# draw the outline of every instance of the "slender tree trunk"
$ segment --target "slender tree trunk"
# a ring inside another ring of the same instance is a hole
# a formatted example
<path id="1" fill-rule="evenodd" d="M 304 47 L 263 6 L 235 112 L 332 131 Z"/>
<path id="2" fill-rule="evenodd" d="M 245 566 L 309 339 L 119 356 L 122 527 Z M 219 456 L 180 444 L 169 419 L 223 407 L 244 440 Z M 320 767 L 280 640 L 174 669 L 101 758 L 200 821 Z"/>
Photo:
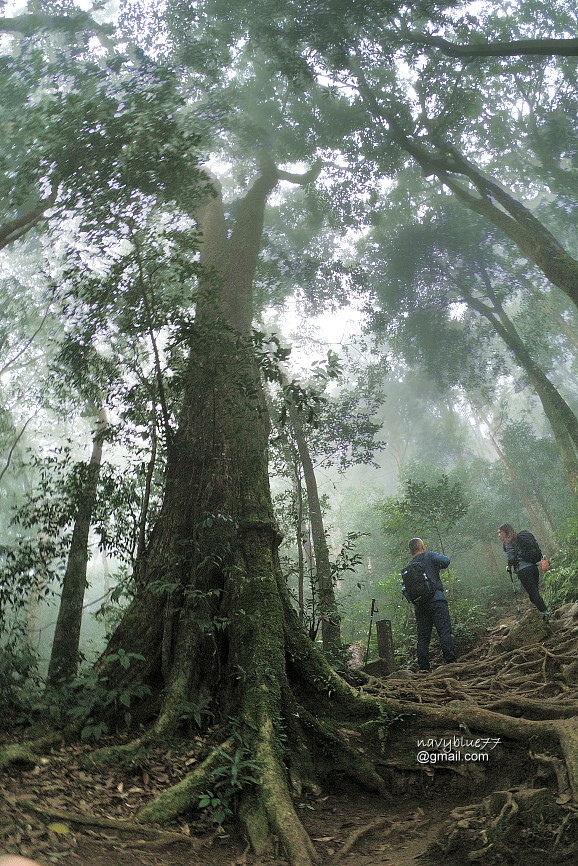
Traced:
<path id="1" fill-rule="evenodd" d="M 153 478 L 156 466 L 156 461 L 158 440 L 156 410 L 154 403 L 151 413 L 150 441 L 151 443 L 151 450 L 145 474 L 145 483 L 138 525 L 138 531 L 135 572 L 138 572 L 138 564 L 142 559 L 145 553 L 146 547 L 146 535 Z"/>
<path id="2" fill-rule="evenodd" d="M 493 544 L 489 543 L 485 545 L 486 551 L 486 555 L 489 562 L 491 571 L 494 578 L 498 578 L 500 571 L 500 567 L 498 563 Z"/>
<path id="3" fill-rule="evenodd" d="M 552 544 L 555 538 L 556 532 L 547 512 L 542 508 L 543 517 L 539 514 L 520 481 L 519 475 L 510 465 L 492 432 L 490 421 L 480 408 L 471 403 L 472 407 L 482 422 L 486 425 L 491 444 L 502 466 L 512 482 L 512 486 L 529 515 L 532 526 L 538 537 Z"/>
<path id="4" fill-rule="evenodd" d="M 342 647 L 341 640 L 340 617 L 334 590 L 333 576 L 326 537 L 321 506 L 313 464 L 298 412 L 295 407 L 289 406 L 289 414 L 296 441 L 305 481 L 315 560 L 316 582 L 318 593 L 318 615 L 321 621 L 322 643 L 324 652 L 328 658 L 336 661 L 340 658 Z"/>
<path id="5" fill-rule="evenodd" d="M 87 467 L 83 486 L 79 494 L 79 503 L 72 534 L 66 569 L 63 579 L 60 603 L 52 647 L 47 678 L 47 686 L 56 687 L 63 682 L 69 681 L 76 675 L 79 658 L 79 646 L 88 559 L 88 541 L 94 505 L 96 500 L 102 457 L 103 440 L 107 425 L 106 411 L 102 408 L 98 414 L 98 418 L 93 440 L 92 454 Z"/>
<path id="6" fill-rule="evenodd" d="M 392 140 L 415 160 L 428 176 L 434 175 L 447 187 L 466 208 L 484 217 L 507 235 L 530 260 L 534 262 L 550 281 L 559 288 L 578 306 L 578 261 L 570 255 L 547 228 L 511 193 L 497 181 L 485 173 L 462 155 L 456 148 L 431 136 L 427 138 L 412 136 L 402 127 L 394 110 L 380 101 L 364 76 L 358 61 L 354 58 L 350 66 L 358 81 L 358 88 L 364 102 L 375 119 L 386 124 Z"/>
<path id="7" fill-rule="evenodd" d="M 101 559 L 103 574 L 103 589 L 105 596 L 109 595 L 111 587 L 110 586 L 110 570 L 108 556 L 106 550 L 102 550 L 101 555 Z"/>
<path id="8" fill-rule="evenodd" d="M 296 505 L 296 512 L 295 527 L 298 562 L 298 607 L 300 620 L 303 621 L 305 617 L 305 559 L 303 538 L 304 526 L 303 501 L 303 493 L 301 477 L 301 469 L 298 459 L 297 454 L 295 454 L 293 460 L 294 493 Z"/>
<path id="9" fill-rule="evenodd" d="M 532 358 L 527 348 L 519 336 L 513 324 L 499 304 L 491 308 L 477 298 L 464 291 L 463 298 L 467 304 L 487 319 L 509 348 L 516 362 L 524 371 L 530 383 L 540 400 L 558 446 L 568 482 L 573 493 L 578 499 L 578 420 L 564 399 Z"/>

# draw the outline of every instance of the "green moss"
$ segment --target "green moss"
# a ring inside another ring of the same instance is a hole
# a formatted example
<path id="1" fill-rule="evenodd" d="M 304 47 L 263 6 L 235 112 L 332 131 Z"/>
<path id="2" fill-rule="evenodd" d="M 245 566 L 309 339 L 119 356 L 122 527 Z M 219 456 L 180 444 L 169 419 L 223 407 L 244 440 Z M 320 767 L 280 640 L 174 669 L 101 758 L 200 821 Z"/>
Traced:
<path id="1" fill-rule="evenodd" d="M 18 765 L 26 767 L 33 767 L 36 763 L 36 756 L 32 750 L 26 745 L 13 744 L 5 747 L 0 750 L 0 770 L 13 765 Z"/>
<path id="2" fill-rule="evenodd" d="M 89 767 L 113 767 L 131 770 L 142 765 L 147 759 L 150 751 L 139 741 L 134 741 L 124 745 L 103 748 L 90 752 L 82 758 L 83 765 Z"/>
<path id="3" fill-rule="evenodd" d="M 239 810 L 239 818 L 244 826 L 253 851 L 257 857 L 270 853 L 272 847 L 271 833 L 266 811 L 260 798 L 255 792 L 252 791 L 245 794 L 242 800 Z"/>
<path id="4" fill-rule="evenodd" d="M 63 738 L 61 734 L 56 733 L 20 744 L 9 744 L 0 749 L 0 770 L 12 765 L 18 765 L 31 767 L 35 765 L 37 761 L 37 755 L 44 753 L 52 747 L 61 742 Z"/>
<path id="5" fill-rule="evenodd" d="M 223 760 L 222 753 L 231 754 L 234 748 L 234 741 L 230 739 L 209 755 L 193 772 L 179 783 L 166 790 L 140 811 L 136 817 L 138 821 L 145 823 L 167 823 L 179 815 L 189 810 L 198 808 L 198 800 L 210 785 L 213 770 Z"/>

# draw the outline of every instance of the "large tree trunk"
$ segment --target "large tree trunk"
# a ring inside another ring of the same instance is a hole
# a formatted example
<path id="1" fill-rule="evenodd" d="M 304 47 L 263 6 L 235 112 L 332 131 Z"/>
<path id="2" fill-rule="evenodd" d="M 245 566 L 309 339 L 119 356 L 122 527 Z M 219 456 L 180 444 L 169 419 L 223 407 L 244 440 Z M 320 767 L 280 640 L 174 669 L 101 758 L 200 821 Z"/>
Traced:
<path id="1" fill-rule="evenodd" d="M 260 176 L 241 204 L 235 231 L 228 240 L 224 209 L 219 192 L 197 214 L 203 234 L 202 259 L 207 275 L 200 289 L 178 430 L 169 447 L 164 501 L 147 549 L 139 565 L 139 590 L 99 664 L 101 668 L 118 648 L 144 655 L 146 660 L 134 659 L 130 679 L 147 685 L 155 692 L 164 680 L 164 702 L 156 724 L 159 733 L 177 727 L 176 708 L 192 696 L 212 697 L 224 674 L 221 646 L 223 629 L 215 624 L 227 625 L 234 581 L 242 579 L 245 540 L 255 527 L 269 535 L 268 549 L 278 535 L 273 518 L 269 494 L 266 459 L 268 422 L 251 342 L 251 289 L 266 199 L 277 178 Z M 190 663 L 202 657 L 203 665 Z"/>
<path id="2" fill-rule="evenodd" d="M 93 441 L 92 455 L 86 469 L 86 475 L 79 496 L 78 508 L 74 524 L 65 573 L 63 579 L 60 603 L 51 652 L 46 685 L 53 687 L 71 680 L 76 674 L 79 658 L 79 648 L 83 606 L 86 585 L 88 557 L 88 542 L 93 510 L 96 498 L 102 458 L 103 439 L 108 424 L 105 408 L 99 410 Z"/>
<path id="3" fill-rule="evenodd" d="M 354 704 L 353 692 L 338 678 L 311 643 L 291 605 L 280 569 L 277 549 L 281 539 L 274 518 L 269 487 L 267 457 L 268 417 L 251 340 L 251 287 L 260 240 L 264 206 L 278 176 L 273 170 L 258 177 L 238 208 L 236 226 L 228 239 L 222 200 L 217 194 L 198 216 L 203 233 L 202 256 L 208 275 L 200 290 L 179 428 L 169 451 L 165 498 L 142 564 L 137 592 L 96 668 L 107 677 L 107 685 L 133 697 L 133 714 L 152 723 L 151 736 L 166 738 L 178 730 L 187 707 L 201 704 L 221 723 L 233 716 L 241 722 L 243 746 L 259 764 L 259 783 L 242 811 L 254 848 L 260 848 L 273 832 L 281 841 L 293 864 L 311 864 L 315 851 L 292 805 L 287 766 L 295 789 L 313 776 L 308 731 L 314 726 L 313 740 L 320 741 L 319 722 L 305 723 L 312 711 L 331 713 L 337 699 Z M 143 820 L 158 820 L 175 808 L 160 801 L 143 814 Z M 363 763 L 343 749 L 344 760 L 358 776 Z M 384 782 L 369 768 L 366 773 L 374 788 L 385 791 Z M 131 662 L 128 670 L 118 661 L 119 649 Z"/>

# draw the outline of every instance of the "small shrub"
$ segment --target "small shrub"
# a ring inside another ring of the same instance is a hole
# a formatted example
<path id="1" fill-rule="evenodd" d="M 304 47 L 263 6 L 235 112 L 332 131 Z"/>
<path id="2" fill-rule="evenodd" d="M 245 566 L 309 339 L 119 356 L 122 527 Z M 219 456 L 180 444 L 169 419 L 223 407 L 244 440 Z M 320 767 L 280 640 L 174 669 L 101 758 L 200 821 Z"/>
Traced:
<path id="1" fill-rule="evenodd" d="M 211 776 L 212 787 L 201 794 L 198 804 L 201 809 L 206 809 L 211 820 L 220 825 L 237 813 L 239 793 L 249 785 L 257 784 L 258 780 L 256 775 L 259 770 L 259 763 L 248 758 L 249 751 L 244 745 L 240 745 L 231 756 L 223 750 L 218 750 L 222 757 L 223 763 L 213 769 Z"/>
<path id="2" fill-rule="evenodd" d="M 544 594 L 550 608 L 560 606 L 578 600 L 578 518 L 573 518 L 568 521 L 567 533 L 563 542 L 562 549 L 551 559 L 551 567 L 546 573 L 544 579 Z"/>
<path id="3" fill-rule="evenodd" d="M 96 740 L 109 732 L 109 726 L 104 718 L 121 719 L 128 728 L 131 722 L 130 708 L 132 703 L 150 693 L 150 688 L 145 684 L 136 682 L 124 687 L 111 687 L 106 676 L 97 674 L 93 669 L 80 672 L 71 682 L 46 692 L 47 711 L 54 725 L 65 727 L 69 724 L 82 724 L 80 735 L 82 740 Z M 118 663 L 125 669 L 129 668 L 133 660 L 144 659 L 140 654 L 127 652 L 123 648 L 108 657 L 108 663 Z"/>
<path id="4" fill-rule="evenodd" d="M 12 723 L 20 724 L 31 719 L 32 706 L 39 687 L 38 662 L 38 655 L 25 642 L 13 641 L 0 648 L 0 705 L 3 709 L 3 722 L 10 714 Z"/>

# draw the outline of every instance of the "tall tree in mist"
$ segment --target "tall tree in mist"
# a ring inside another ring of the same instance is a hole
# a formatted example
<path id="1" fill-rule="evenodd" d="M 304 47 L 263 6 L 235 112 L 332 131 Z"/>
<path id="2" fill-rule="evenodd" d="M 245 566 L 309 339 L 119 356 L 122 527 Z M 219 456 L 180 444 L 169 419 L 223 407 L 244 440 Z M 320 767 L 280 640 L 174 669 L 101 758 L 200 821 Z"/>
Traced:
<path id="1" fill-rule="evenodd" d="M 95 411 L 95 427 L 93 435 L 91 456 L 84 468 L 81 486 L 78 490 L 78 500 L 65 571 L 62 580 L 61 594 L 47 677 L 47 686 L 56 687 L 66 681 L 71 681 L 77 673 L 83 605 L 87 580 L 87 568 L 89 557 L 89 536 L 98 487 L 98 483 L 102 461 L 103 442 L 108 424 L 106 413 L 102 408 Z"/>
<path id="2" fill-rule="evenodd" d="M 302 407 L 291 397 L 295 384 L 282 374 L 286 404 L 281 412 L 285 419 L 283 423 L 276 419 L 278 428 L 275 443 L 281 450 L 279 464 L 280 475 L 290 475 L 295 483 L 296 512 L 298 516 L 297 538 L 300 582 L 304 576 L 301 534 L 305 514 L 310 530 L 315 572 L 315 607 L 312 625 L 316 627 L 315 618 L 320 622 L 323 648 L 328 658 L 342 661 L 339 601 L 336 595 L 336 570 L 331 560 L 316 472 L 334 466 L 341 473 L 351 466 L 365 463 L 377 466 L 372 455 L 385 444 L 376 438 L 381 426 L 375 419 L 375 413 L 383 401 L 376 372 L 369 369 L 359 374 L 355 388 L 343 383 L 339 395 L 329 397 L 323 393 L 328 378 L 337 378 L 340 371 L 336 356 L 330 350 L 327 363 L 316 367 L 311 391 L 316 406 Z M 301 583 L 299 589 L 300 607 L 304 610 L 304 592 Z M 380 364 L 380 373 L 386 365 Z"/>

